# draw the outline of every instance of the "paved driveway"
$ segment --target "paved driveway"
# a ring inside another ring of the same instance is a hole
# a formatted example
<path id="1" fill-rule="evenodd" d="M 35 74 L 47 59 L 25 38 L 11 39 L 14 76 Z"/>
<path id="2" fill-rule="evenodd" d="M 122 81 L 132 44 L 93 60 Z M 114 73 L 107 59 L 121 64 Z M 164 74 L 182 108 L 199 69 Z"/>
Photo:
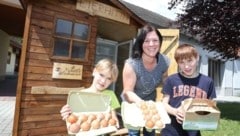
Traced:
<path id="1" fill-rule="evenodd" d="M 0 97 L 0 110 L 1 108 L 0 113 L 0 136 L 12 136 L 13 121 L 14 117 L 15 103 L 15 97 Z"/>

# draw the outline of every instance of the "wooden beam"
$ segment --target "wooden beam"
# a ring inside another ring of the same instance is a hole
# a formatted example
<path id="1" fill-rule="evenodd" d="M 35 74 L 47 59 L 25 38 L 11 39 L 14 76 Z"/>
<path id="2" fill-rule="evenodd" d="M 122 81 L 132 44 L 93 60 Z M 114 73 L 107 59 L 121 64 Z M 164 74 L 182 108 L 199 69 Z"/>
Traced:
<path id="1" fill-rule="evenodd" d="M 29 37 L 30 23 L 32 9 L 32 5 L 30 3 L 27 8 L 26 18 L 25 19 L 25 23 L 23 39 L 21 55 L 19 70 L 18 80 L 16 96 L 16 101 L 15 110 L 14 119 L 13 132 L 13 136 L 18 136 L 18 132 L 19 118 L 20 112 L 21 100 L 22 88 L 24 73 L 25 64 L 27 48 L 28 40 Z"/>
<path id="2" fill-rule="evenodd" d="M 72 90 L 80 90 L 84 89 L 84 87 L 74 88 L 64 88 L 60 87 L 48 86 L 35 86 L 31 88 L 31 94 L 67 94 Z"/>

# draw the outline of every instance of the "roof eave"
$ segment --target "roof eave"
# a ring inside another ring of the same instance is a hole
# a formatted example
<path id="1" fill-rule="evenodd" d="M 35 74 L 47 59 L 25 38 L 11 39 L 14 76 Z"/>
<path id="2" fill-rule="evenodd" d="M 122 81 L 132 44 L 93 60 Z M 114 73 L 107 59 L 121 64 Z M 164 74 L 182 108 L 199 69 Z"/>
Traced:
<path id="1" fill-rule="evenodd" d="M 145 25 L 146 23 L 146 22 L 134 13 L 123 4 L 120 2 L 118 1 L 120 0 L 109 0 L 119 8 L 126 12 L 128 14 L 139 23 L 142 25 Z"/>

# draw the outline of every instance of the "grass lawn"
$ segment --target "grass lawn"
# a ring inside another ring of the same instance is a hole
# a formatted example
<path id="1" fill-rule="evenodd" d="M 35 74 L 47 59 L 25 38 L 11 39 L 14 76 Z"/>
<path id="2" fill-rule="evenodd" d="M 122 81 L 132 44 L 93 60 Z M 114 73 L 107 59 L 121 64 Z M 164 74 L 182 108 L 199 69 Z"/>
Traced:
<path id="1" fill-rule="evenodd" d="M 218 101 L 217 106 L 221 112 L 221 118 L 218 127 L 218 129 L 214 131 L 201 131 L 202 136 L 240 136 L 240 103 L 219 102 Z"/>

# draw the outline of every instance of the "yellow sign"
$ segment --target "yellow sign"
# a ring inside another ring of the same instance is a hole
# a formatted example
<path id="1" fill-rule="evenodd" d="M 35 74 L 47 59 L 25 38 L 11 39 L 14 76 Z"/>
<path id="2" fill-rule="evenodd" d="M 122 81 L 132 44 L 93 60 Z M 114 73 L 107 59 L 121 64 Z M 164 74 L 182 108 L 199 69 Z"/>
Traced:
<path id="1" fill-rule="evenodd" d="M 92 0 L 78 0 L 77 2 L 76 9 L 82 11 L 89 13 L 91 15 L 95 15 L 103 17 L 114 20 L 120 22 L 128 24 L 130 23 L 130 19 L 129 15 L 125 13 L 119 9 L 113 7 L 100 2 L 99 2 Z"/>
<path id="2" fill-rule="evenodd" d="M 61 79 L 71 79 L 80 80 L 82 79 L 82 75 L 83 67 L 82 65 L 77 65 L 62 63 L 54 63 L 53 67 L 52 78 Z"/>

